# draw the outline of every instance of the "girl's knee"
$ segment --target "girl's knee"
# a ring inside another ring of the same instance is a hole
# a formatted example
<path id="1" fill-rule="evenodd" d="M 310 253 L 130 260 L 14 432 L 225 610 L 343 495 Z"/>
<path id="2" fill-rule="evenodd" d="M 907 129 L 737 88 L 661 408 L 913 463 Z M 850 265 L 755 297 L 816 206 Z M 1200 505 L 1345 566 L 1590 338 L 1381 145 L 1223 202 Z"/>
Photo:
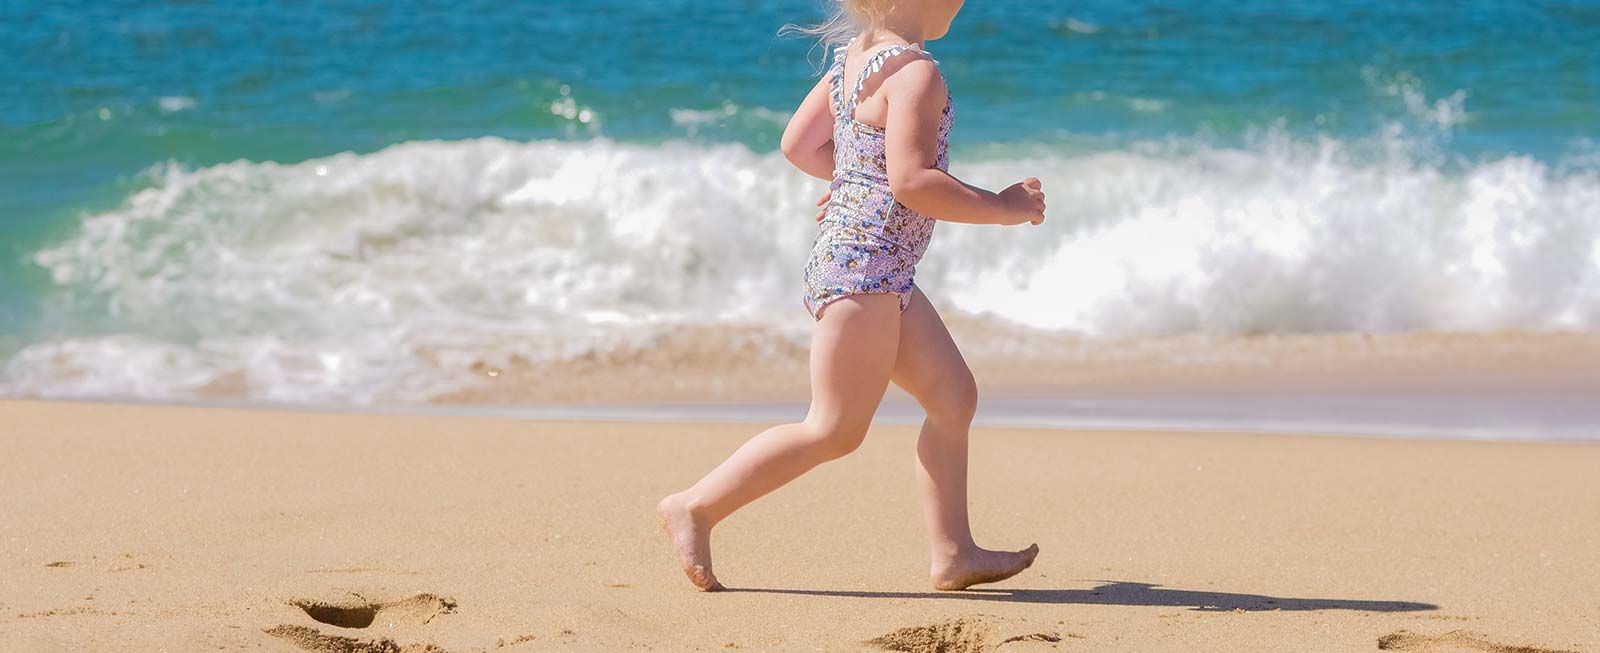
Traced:
<path id="1" fill-rule="evenodd" d="M 970 423 L 976 414 L 978 399 L 978 392 L 975 380 L 969 371 L 964 374 L 956 375 L 942 383 L 929 406 L 925 407 L 930 418 L 950 423 Z"/>
<path id="2" fill-rule="evenodd" d="M 858 420 L 830 419 L 811 419 L 803 423 L 807 429 L 810 441 L 827 459 L 840 458 L 856 450 L 864 441 L 869 423 Z"/>

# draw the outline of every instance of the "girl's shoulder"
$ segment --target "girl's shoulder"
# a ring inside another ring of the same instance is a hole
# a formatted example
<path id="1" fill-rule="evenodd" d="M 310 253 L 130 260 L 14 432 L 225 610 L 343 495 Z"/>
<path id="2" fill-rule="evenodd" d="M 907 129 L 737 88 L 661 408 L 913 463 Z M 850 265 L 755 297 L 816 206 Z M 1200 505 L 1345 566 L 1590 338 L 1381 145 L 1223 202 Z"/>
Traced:
<path id="1" fill-rule="evenodd" d="M 834 72 L 842 79 L 847 76 L 844 69 L 847 59 L 852 60 L 851 68 L 858 68 L 855 77 L 854 91 L 856 95 L 864 91 L 873 92 L 868 86 L 887 89 L 891 86 L 908 90 L 936 90 L 948 94 L 948 88 L 938 62 L 928 50 L 914 44 L 897 44 L 880 47 L 869 52 L 857 50 L 854 39 L 848 43 L 835 47 Z M 865 64 L 853 64 L 862 57 L 868 57 Z"/>
<path id="2" fill-rule="evenodd" d="M 911 46 L 893 46 L 894 50 L 885 54 L 874 65 L 871 61 L 861 77 L 864 82 L 868 77 L 879 77 L 878 87 L 894 95 L 910 94 L 942 98 L 950 93 L 944 75 L 936 59 L 925 50 Z"/>
<path id="3" fill-rule="evenodd" d="M 857 39 L 833 47 L 833 68 L 842 68 L 845 64 L 847 57 L 859 61 L 862 56 L 870 57 L 860 76 L 862 80 L 884 68 L 897 69 L 896 61 L 903 67 L 905 61 L 916 60 L 928 62 L 936 72 L 939 63 L 928 50 L 915 44 L 903 43 L 877 47 L 870 52 L 856 47 Z"/>

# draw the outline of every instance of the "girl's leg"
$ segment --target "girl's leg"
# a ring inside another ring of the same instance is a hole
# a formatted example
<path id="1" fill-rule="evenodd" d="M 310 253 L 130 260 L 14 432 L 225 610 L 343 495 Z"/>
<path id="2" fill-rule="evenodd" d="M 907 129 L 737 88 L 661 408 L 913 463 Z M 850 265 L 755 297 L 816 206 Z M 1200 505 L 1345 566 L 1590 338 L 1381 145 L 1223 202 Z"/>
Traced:
<path id="1" fill-rule="evenodd" d="M 692 487 L 661 499 L 657 508 L 686 574 L 696 586 L 708 590 L 722 589 L 712 571 L 709 544 L 710 529 L 738 508 L 783 485 L 816 466 L 854 451 L 861 443 L 886 389 L 896 359 L 900 328 L 899 297 L 886 292 L 846 296 L 827 305 L 816 325 L 809 359 L 813 401 L 803 422 L 772 427 L 754 436 Z"/>
<path id="2" fill-rule="evenodd" d="M 927 414 L 918 439 L 916 472 L 931 542 L 932 562 L 930 572 L 935 587 L 946 591 L 1009 578 L 1031 565 L 1038 552 L 1036 544 L 1020 551 L 991 551 L 975 545 L 968 521 L 967 486 L 968 431 L 976 409 L 977 393 L 974 378 L 937 312 L 920 290 L 914 288 L 912 299 L 901 319 L 899 353 L 892 375 L 893 381 L 918 400 Z"/>

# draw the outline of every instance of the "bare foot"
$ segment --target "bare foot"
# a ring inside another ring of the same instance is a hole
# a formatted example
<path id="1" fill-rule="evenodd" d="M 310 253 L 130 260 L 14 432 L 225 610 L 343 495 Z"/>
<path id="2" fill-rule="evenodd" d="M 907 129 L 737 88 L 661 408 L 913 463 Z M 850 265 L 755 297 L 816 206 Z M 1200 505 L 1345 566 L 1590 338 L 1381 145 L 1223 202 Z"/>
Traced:
<path id="1" fill-rule="evenodd" d="M 662 498 L 657 507 L 661 528 L 669 538 L 685 574 L 696 586 L 706 591 L 717 591 L 725 589 L 712 573 L 709 540 L 709 528 L 696 521 L 685 505 L 685 501 L 678 493 Z"/>
<path id="2" fill-rule="evenodd" d="M 930 571 L 934 586 L 937 590 L 960 590 L 976 584 L 996 582 L 1014 576 L 1030 566 L 1034 561 L 1039 551 L 1036 543 L 1020 551 L 998 551 L 976 548 L 958 553 L 952 560 L 935 563 Z"/>

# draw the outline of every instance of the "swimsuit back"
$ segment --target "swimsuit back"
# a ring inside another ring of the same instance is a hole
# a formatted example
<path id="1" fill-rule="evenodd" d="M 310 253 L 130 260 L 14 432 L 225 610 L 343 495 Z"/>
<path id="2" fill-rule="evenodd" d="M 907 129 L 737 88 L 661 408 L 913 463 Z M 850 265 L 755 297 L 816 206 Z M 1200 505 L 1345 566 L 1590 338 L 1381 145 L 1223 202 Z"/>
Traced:
<path id="1" fill-rule="evenodd" d="M 833 115 L 834 178 L 830 188 L 833 197 L 826 208 L 807 268 L 805 306 L 817 320 L 827 303 L 847 295 L 866 292 L 891 292 L 899 295 L 902 312 L 909 303 L 914 268 L 927 249 L 936 221 L 896 201 L 888 183 L 885 147 L 885 129 L 855 120 L 854 113 L 864 83 L 891 58 L 911 50 L 937 63 L 926 51 L 911 45 L 895 45 L 876 51 L 863 66 L 848 96 L 843 87 L 848 44 L 835 49 L 834 63 L 830 69 L 830 102 Z M 947 139 L 953 120 L 953 106 L 948 93 L 938 132 L 935 167 L 947 170 Z"/>
<path id="2" fill-rule="evenodd" d="M 931 236 L 934 219 L 924 216 L 894 200 L 888 184 L 884 129 L 855 120 L 855 110 L 866 81 L 880 70 L 889 59 L 906 51 L 916 52 L 937 63 L 927 51 L 910 45 L 894 45 L 876 51 L 862 67 L 848 96 L 843 89 L 848 44 L 835 49 L 835 62 L 830 70 L 834 124 L 834 180 L 831 188 L 835 199 L 825 217 L 825 222 L 836 219 L 843 226 L 865 229 L 903 249 L 915 252 L 915 257 L 920 258 Z M 935 167 L 944 171 L 948 165 L 947 150 L 948 136 L 953 120 L 953 106 L 947 89 L 946 103 L 938 132 Z"/>

